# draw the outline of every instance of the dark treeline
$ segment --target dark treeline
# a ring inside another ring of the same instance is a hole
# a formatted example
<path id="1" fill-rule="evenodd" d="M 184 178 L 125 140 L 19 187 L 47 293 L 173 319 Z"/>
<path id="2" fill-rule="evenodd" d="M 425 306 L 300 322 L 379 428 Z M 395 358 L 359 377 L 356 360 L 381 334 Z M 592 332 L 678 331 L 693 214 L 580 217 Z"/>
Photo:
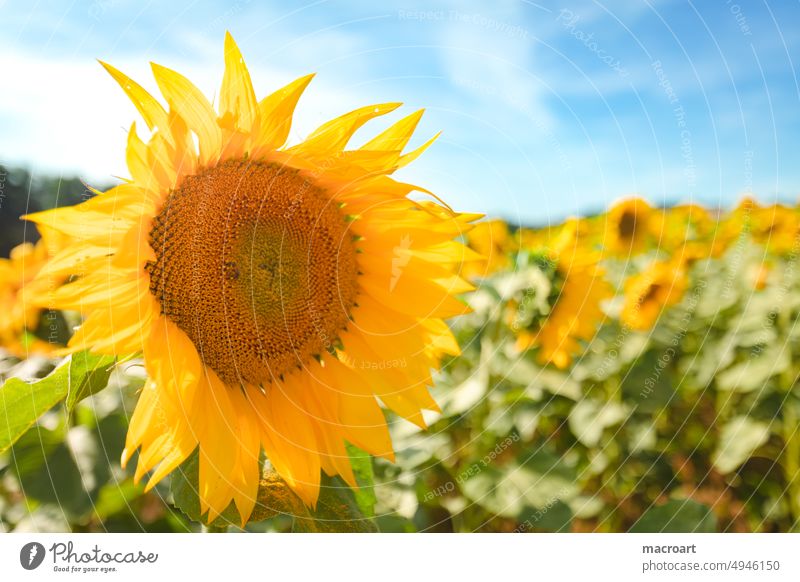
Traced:
<path id="1" fill-rule="evenodd" d="M 40 237 L 34 225 L 19 219 L 22 215 L 46 209 L 76 204 L 92 195 L 78 177 L 61 177 L 35 174 L 27 170 L 0 165 L 0 256 L 7 257 L 13 247 L 24 241 L 35 242 Z"/>

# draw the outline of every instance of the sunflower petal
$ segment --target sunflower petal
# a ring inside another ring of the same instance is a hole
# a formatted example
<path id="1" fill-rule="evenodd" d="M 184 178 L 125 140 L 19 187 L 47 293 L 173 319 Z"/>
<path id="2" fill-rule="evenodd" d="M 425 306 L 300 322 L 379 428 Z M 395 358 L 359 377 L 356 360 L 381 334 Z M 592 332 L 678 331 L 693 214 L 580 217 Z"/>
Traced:
<path id="1" fill-rule="evenodd" d="M 166 111 L 158 101 L 137 83 L 112 66 L 102 61 L 98 61 L 122 88 L 138 110 L 150 130 L 158 128 L 164 130 L 168 129 L 167 115 Z"/>
<path id="2" fill-rule="evenodd" d="M 201 164 L 205 165 L 212 162 L 221 149 L 222 143 L 221 129 L 217 123 L 217 117 L 209 101 L 197 87 L 182 75 L 170 69 L 157 64 L 151 63 L 154 76 L 160 89 L 171 109 L 175 110 L 186 123 L 189 129 L 197 135 L 199 141 L 200 157 Z"/>
<path id="3" fill-rule="evenodd" d="M 254 156 L 264 155 L 283 146 L 288 138 L 292 122 L 293 114 L 300 97 L 313 78 L 314 74 L 309 74 L 296 80 L 265 98 L 258 103 L 259 129 Z"/>
<path id="4" fill-rule="evenodd" d="M 222 120 L 229 118 L 231 126 L 246 133 L 250 132 L 253 128 L 257 113 L 257 103 L 250 76 L 241 53 L 230 33 L 226 31 L 225 40 L 225 68 L 220 95 L 220 113 Z M 223 125 L 229 125 L 224 120 Z"/>
<path id="5" fill-rule="evenodd" d="M 327 156 L 343 150 L 355 132 L 370 120 L 393 111 L 402 105 L 401 103 L 385 103 L 360 108 L 343 115 L 322 125 L 316 130 L 302 143 L 288 150 L 309 153 L 319 152 Z"/>

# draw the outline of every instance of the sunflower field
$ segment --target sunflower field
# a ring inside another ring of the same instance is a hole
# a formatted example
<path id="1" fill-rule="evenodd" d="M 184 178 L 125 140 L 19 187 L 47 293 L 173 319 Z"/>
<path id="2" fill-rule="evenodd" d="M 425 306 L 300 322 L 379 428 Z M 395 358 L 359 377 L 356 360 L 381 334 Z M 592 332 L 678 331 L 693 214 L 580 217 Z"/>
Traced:
<path id="1" fill-rule="evenodd" d="M 800 276 L 796 268 L 800 214 L 796 208 L 746 200 L 726 213 L 692 204 L 657 209 L 638 197 L 616 203 L 605 213 L 542 228 L 516 227 L 497 219 L 480 221 L 462 237 L 471 250 L 461 272 L 476 288 L 463 296 L 471 311 L 450 321 L 462 354 L 448 356 L 434 378 L 433 396 L 441 411 L 425 413 L 426 431 L 388 412 L 395 461 L 372 457 L 351 444 L 347 448 L 358 486 L 354 489 L 339 477 L 324 477 L 317 506 L 309 509 L 275 472 L 262 474 L 255 511 L 244 528 L 253 531 L 509 532 L 796 531 L 800 522 L 800 392 L 796 385 Z M 147 490 L 120 461 L 133 408 L 148 379 L 141 360 L 83 353 L 59 354 L 81 317 L 77 312 L 32 308 L 25 298 L 36 291 L 36 274 L 54 241 L 45 228 L 38 242 L 19 245 L 0 264 L 3 309 L 1 374 L 3 380 L 0 425 L 0 526 L 7 531 L 156 531 L 239 530 L 242 526 L 233 504 L 209 526 L 202 517 L 197 489 L 198 458 L 195 453 L 168 479 Z M 376 366 L 391 369 L 410 365 L 400 355 Z M 80 198 L 72 182 L 66 200 Z"/>
<path id="2" fill-rule="evenodd" d="M 5 256 L 0 263 L 0 530 L 23 532 L 185 531 L 338 532 L 786 532 L 800 529 L 800 405 L 794 351 L 798 342 L 800 210 L 747 197 L 733 210 L 686 204 L 660 208 L 637 196 L 622 199 L 600 214 L 535 229 L 452 208 L 429 190 L 394 177 L 435 142 L 436 136 L 408 149 L 424 111 L 407 112 L 358 147 L 350 145 L 357 131 L 401 107 L 395 102 L 362 106 L 324 123 L 297 143 L 290 134 L 296 108 L 313 75 L 305 75 L 259 99 L 235 39 L 224 35 L 224 73 L 218 99 L 211 99 L 178 71 L 152 64 L 158 97 L 108 63 L 102 65 L 144 121 L 146 132 L 131 123 L 124 154 L 130 176 L 106 189 L 1 170 Z"/>

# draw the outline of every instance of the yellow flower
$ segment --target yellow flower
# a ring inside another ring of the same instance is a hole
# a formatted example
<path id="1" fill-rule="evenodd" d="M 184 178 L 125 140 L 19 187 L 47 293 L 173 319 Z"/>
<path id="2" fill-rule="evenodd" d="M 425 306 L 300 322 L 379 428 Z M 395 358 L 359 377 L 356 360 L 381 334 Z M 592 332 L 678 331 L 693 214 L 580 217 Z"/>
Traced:
<path id="1" fill-rule="evenodd" d="M 512 238 L 508 226 L 503 220 L 493 219 L 476 223 L 465 237 L 469 249 L 476 252 L 466 259 L 460 275 L 470 278 L 483 278 L 502 270 L 507 269 L 511 266 Z"/>
<path id="2" fill-rule="evenodd" d="M 781 255 L 800 252 L 800 215 L 796 209 L 779 204 L 775 204 L 763 207 L 756 207 L 752 210 L 750 230 L 753 240 L 764 245 L 772 252 Z"/>
<path id="3" fill-rule="evenodd" d="M 24 357 L 32 353 L 48 354 L 63 346 L 48 341 L 35 335 L 40 325 L 42 307 L 35 302 L 36 297 L 46 295 L 53 286 L 61 282 L 42 278 L 36 278 L 58 238 L 57 234 L 40 229 L 43 236 L 36 244 L 25 242 L 12 249 L 9 258 L 0 258 L 0 308 L 4 314 L 0 322 L 0 346 L 17 356 Z"/>
<path id="4" fill-rule="evenodd" d="M 680 302 L 688 286 L 688 278 L 685 270 L 680 262 L 658 261 L 640 273 L 632 276 L 625 282 L 624 302 L 621 315 L 622 322 L 630 328 L 643 331 L 652 328 L 661 313 L 665 308 L 676 304 Z"/>
<path id="5" fill-rule="evenodd" d="M 605 271 L 597 264 L 598 255 L 576 246 L 580 223 L 573 220 L 558 234 L 550 246 L 551 250 L 547 255 L 554 266 L 551 279 L 553 286 L 548 301 L 551 310 L 542 321 L 536 321 L 517 332 L 516 346 L 521 352 L 538 346 L 537 358 L 541 364 L 551 363 L 562 369 L 569 366 L 573 357 L 581 352 L 581 341 L 591 341 L 604 316 L 601 304 L 612 296 L 613 290 L 605 278 Z M 516 304 L 511 315 L 513 328 L 519 327 L 516 323 L 521 308 Z"/>
<path id="6" fill-rule="evenodd" d="M 403 155 L 422 112 L 410 114 L 358 149 L 345 149 L 352 135 L 369 120 L 396 110 L 398 102 L 363 107 L 322 125 L 300 144 L 285 148 L 297 100 L 312 78 L 306 75 L 258 102 L 242 57 L 230 34 L 225 37 L 225 71 L 216 112 L 207 98 L 186 77 L 154 63 L 153 72 L 168 108 L 111 65 L 104 65 L 131 99 L 152 132 L 146 143 L 132 126 L 126 153 L 132 179 L 75 207 L 42 212 L 27 218 L 69 234 L 70 244 L 51 261 L 44 271 L 78 277 L 55 293 L 54 306 L 82 311 L 87 317 L 70 342 L 70 348 L 121 355 L 143 352 L 148 378 L 131 419 L 122 464 L 139 451 L 135 479 L 153 470 L 146 487 L 152 487 L 199 448 L 199 493 L 202 511 L 212 521 L 233 501 L 244 524 L 252 513 L 259 483 L 261 452 L 307 505 L 316 505 L 322 471 L 356 485 L 344 442 L 392 460 L 393 449 L 379 400 L 403 417 L 424 428 L 423 409 L 438 410 L 427 389 L 441 356 L 460 352 L 444 319 L 468 310 L 454 295 L 472 288 L 455 274 L 467 249 L 456 240 L 475 216 L 464 217 L 439 204 L 414 202 L 407 196 L 418 188 L 392 179 L 390 175 L 416 158 L 431 143 Z"/>
<path id="7" fill-rule="evenodd" d="M 653 208 L 643 198 L 636 197 L 620 201 L 611 207 L 606 216 L 607 220 L 603 226 L 605 230 L 604 235 L 604 245 L 607 251 L 613 255 L 620 256 L 627 256 L 641 251 L 645 249 L 652 235 L 655 214 Z"/>
<path id="8" fill-rule="evenodd" d="M 766 288 L 770 278 L 773 268 L 771 265 L 766 262 L 761 262 L 760 264 L 753 265 L 749 268 L 748 273 L 753 289 L 761 291 Z"/>
<path id="9" fill-rule="evenodd" d="M 694 204 L 681 204 L 658 213 L 657 218 L 653 218 L 653 231 L 658 240 L 658 247 L 668 252 L 681 252 L 676 250 L 686 243 L 705 239 L 713 233 L 715 223 L 708 211 L 700 205 Z"/>

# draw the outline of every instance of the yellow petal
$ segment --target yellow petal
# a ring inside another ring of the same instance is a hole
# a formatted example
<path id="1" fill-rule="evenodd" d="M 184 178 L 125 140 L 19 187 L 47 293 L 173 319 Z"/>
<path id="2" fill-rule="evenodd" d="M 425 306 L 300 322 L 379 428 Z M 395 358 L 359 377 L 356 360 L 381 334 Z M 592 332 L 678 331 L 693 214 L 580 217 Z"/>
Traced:
<path id="1" fill-rule="evenodd" d="M 227 116 L 231 117 L 233 127 L 248 134 L 252 130 L 257 115 L 257 103 L 250 76 L 241 53 L 230 33 L 226 31 L 225 40 L 225 68 L 220 95 L 220 113 L 223 120 Z"/>
<path id="2" fill-rule="evenodd" d="M 166 131 L 168 125 L 166 112 L 159 102 L 138 84 L 121 72 L 112 66 L 99 60 L 100 63 L 119 84 L 140 113 L 145 121 L 149 129 L 159 128 Z"/>
<path id="3" fill-rule="evenodd" d="M 301 151 L 309 154 L 318 152 L 322 155 L 328 155 L 343 150 L 354 133 L 361 127 L 370 120 L 393 111 L 399 107 L 402 103 L 385 103 L 360 108 L 343 115 L 324 124 L 316 130 L 302 143 L 286 151 Z"/>
<path id="4" fill-rule="evenodd" d="M 155 79 L 161 91 L 168 103 L 186 123 L 189 129 L 198 136 L 201 164 L 205 165 L 211 162 L 221 149 L 222 141 L 221 129 L 217 123 L 217 116 L 208 100 L 198 88 L 186 78 L 173 70 L 156 64 L 151 63 Z"/>
<path id="5" fill-rule="evenodd" d="M 256 141 L 257 145 L 254 149 L 254 156 L 264 155 L 283 146 L 287 140 L 291 127 L 293 114 L 300 97 L 314 76 L 312 73 L 296 80 L 268 96 L 258 103 L 259 125 L 259 133 Z"/>
<path id="6" fill-rule="evenodd" d="M 405 147 L 411 138 L 425 110 L 420 110 L 411 114 L 397 122 L 364 145 L 360 149 L 364 150 L 383 151 L 394 151 L 401 152 Z"/>

